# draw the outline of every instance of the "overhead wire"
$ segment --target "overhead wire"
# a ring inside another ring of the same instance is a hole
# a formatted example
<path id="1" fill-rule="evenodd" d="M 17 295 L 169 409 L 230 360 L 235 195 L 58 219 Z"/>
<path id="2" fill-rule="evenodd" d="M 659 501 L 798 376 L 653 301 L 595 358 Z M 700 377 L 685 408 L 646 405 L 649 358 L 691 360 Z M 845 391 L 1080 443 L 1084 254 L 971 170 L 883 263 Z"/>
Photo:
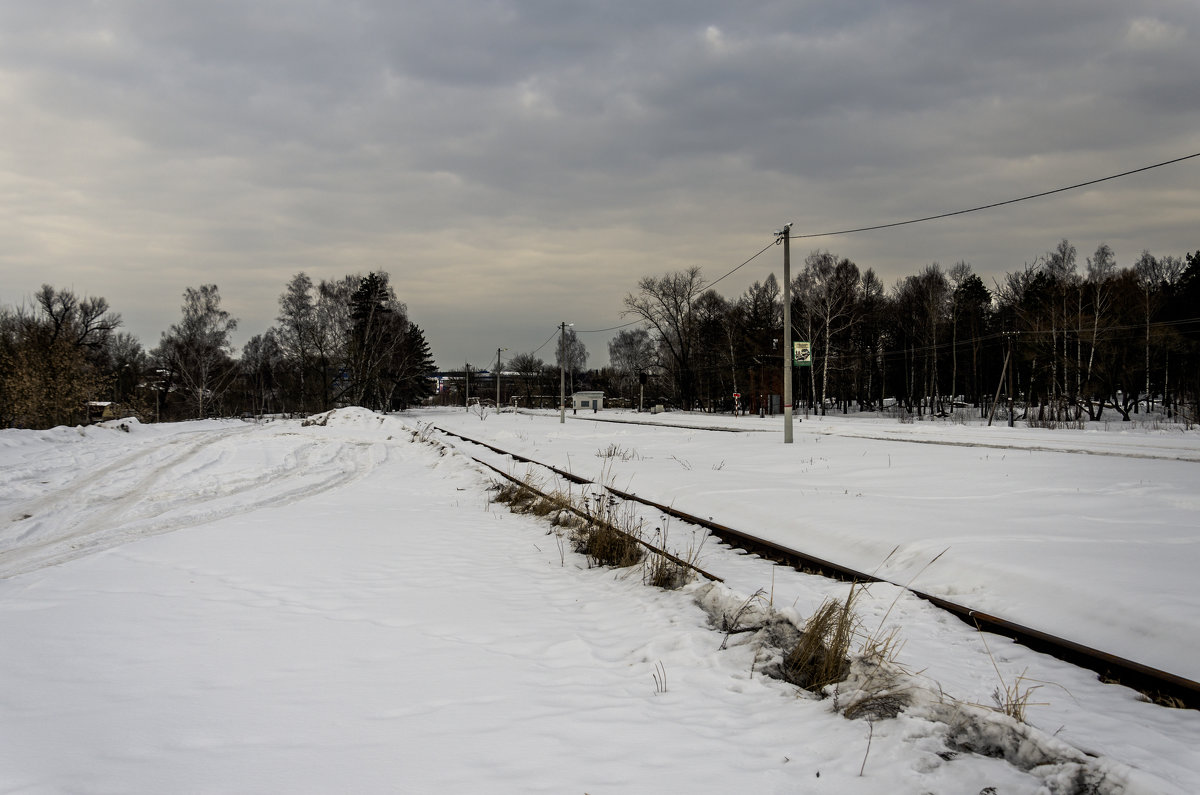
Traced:
<path id="1" fill-rule="evenodd" d="M 948 218 L 1019 203 L 1086 187 L 1160 168 L 1200 157 L 1198 152 L 1106 176 L 998 202 L 932 215 L 902 221 L 858 227 L 835 231 L 798 234 L 788 234 L 789 239 L 809 239 L 853 234 L 894 228 Z M 706 291 L 752 262 L 779 242 L 778 237 L 745 260 L 705 286 Z M 600 329 L 577 330 L 577 333 L 587 334 L 614 331 L 637 325 L 643 321 L 635 320 L 627 323 Z M 534 355 L 549 343 L 558 329 L 534 351 Z"/>
<path id="2" fill-rule="evenodd" d="M 808 239 L 822 237 L 844 235 L 892 228 L 967 214 L 1013 204 L 1081 188 L 1182 162 L 1200 156 L 1199 152 L 1108 176 L 1016 198 L 975 207 L 902 221 L 828 232 L 799 234 L 789 234 L 789 239 Z"/>
<path id="3" fill-rule="evenodd" d="M 776 244 L 773 241 L 772 242 L 712 282 L 703 286 L 705 290 L 711 289 L 715 285 L 742 268 L 760 256 Z M 642 320 L 636 320 L 619 325 L 607 328 L 583 330 L 577 330 L 577 333 L 599 333 L 618 330 L 639 324 Z"/>
<path id="4" fill-rule="evenodd" d="M 598 333 L 623 329 L 641 323 L 641 320 L 635 320 L 627 323 L 612 327 L 600 329 L 586 330 L 577 330 L 577 333 Z"/>
<path id="5" fill-rule="evenodd" d="M 536 349 L 532 351 L 530 355 L 535 356 L 542 349 L 553 339 L 555 335 L 559 333 L 559 329 L 557 327 L 553 333 L 540 345 Z"/>
<path id="6" fill-rule="evenodd" d="M 771 248 L 776 244 L 773 239 L 772 242 L 744 261 L 717 279 L 705 286 L 705 289 L 710 289 L 720 282 L 757 258 Z"/>

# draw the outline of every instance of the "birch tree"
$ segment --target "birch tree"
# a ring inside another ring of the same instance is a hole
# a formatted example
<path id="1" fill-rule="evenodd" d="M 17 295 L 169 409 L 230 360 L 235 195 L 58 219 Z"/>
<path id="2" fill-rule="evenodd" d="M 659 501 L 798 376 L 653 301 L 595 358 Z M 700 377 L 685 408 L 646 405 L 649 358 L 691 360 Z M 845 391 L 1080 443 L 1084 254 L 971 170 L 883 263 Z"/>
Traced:
<path id="1" fill-rule="evenodd" d="M 196 418 L 203 418 L 230 386 L 236 374 L 236 368 L 232 358 L 233 348 L 230 337 L 239 322 L 220 306 L 221 300 L 217 284 L 185 289 L 181 321 L 163 334 L 155 355 L 171 373 L 172 378 L 184 392 Z"/>

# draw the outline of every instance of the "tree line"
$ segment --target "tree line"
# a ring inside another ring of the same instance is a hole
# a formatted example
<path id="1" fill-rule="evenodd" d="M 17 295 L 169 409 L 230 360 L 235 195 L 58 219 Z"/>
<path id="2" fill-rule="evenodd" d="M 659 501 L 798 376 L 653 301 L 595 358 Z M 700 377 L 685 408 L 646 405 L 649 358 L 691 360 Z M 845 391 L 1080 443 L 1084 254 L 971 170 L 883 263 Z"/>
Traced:
<path id="1" fill-rule="evenodd" d="M 791 286 L 792 338 L 811 342 L 813 365 L 792 371 L 798 404 L 815 412 L 888 409 L 906 414 L 942 414 L 968 404 L 986 412 L 994 401 L 1012 399 L 1030 421 L 1076 421 L 1157 408 L 1195 422 L 1200 383 L 1200 252 L 1158 258 L 1146 251 L 1122 268 L 1106 243 L 1081 261 L 1073 244 L 1065 241 L 989 286 L 965 261 L 944 269 L 936 262 L 886 288 L 873 271 L 828 251 L 813 251 L 798 268 Z M 0 307 L 0 427 L 42 428 L 85 421 L 99 403 L 116 415 L 165 420 L 245 413 L 306 413 L 348 404 L 399 410 L 433 395 L 435 365 L 423 332 L 408 316 L 383 271 L 315 283 L 304 273 L 295 274 L 281 295 L 276 325 L 249 340 L 236 359 L 230 339 L 238 321 L 223 309 L 216 284 L 185 289 L 180 319 L 146 352 L 103 298 L 83 298 L 45 284 L 26 307 Z M 642 278 L 624 300 L 624 314 L 634 321 L 608 343 L 609 367 L 585 371 L 588 352 L 572 328 L 554 342 L 553 366 L 532 352 L 518 354 L 503 365 L 505 397 L 529 405 L 557 406 L 560 362 L 570 378 L 569 389 L 602 389 L 608 400 L 647 401 L 715 411 L 745 410 L 775 410 L 782 390 L 782 288 L 773 273 L 732 300 L 715 292 L 696 268 Z M 443 400 L 459 403 L 467 386 L 467 373 L 443 393 Z"/>
<path id="2" fill-rule="evenodd" d="M 79 298 L 74 292 L 43 285 L 27 306 L 0 308 L 0 427 L 42 428 L 86 422 L 106 411 L 110 416 L 133 416 L 149 421 L 266 413 L 307 413 L 344 405 L 359 405 L 378 410 L 401 409 L 432 395 L 435 364 L 423 331 L 409 319 L 406 306 L 398 300 L 385 271 L 315 283 L 304 273 L 295 274 L 281 295 L 276 325 L 250 339 L 235 359 L 231 336 L 239 322 L 221 307 L 220 291 L 214 283 L 184 290 L 180 321 L 163 333 L 157 346 L 147 352 L 136 338 L 119 330 L 123 322 L 103 298 Z"/>
<path id="3" fill-rule="evenodd" d="M 1100 419 L 1109 409 L 1127 420 L 1132 412 L 1156 407 L 1172 414 L 1185 405 L 1193 422 L 1200 389 L 1200 255 L 1155 257 L 1145 250 L 1131 266 L 1119 267 L 1112 249 L 1104 243 L 1080 263 L 1075 246 L 1063 239 L 1054 249 L 989 287 L 966 261 L 944 269 L 936 262 L 886 288 L 873 271 L 826 250 L 807 255 L 791 284 L 792 339 L 811 342 L 813 364 L 794 371 L 796 402 L 812 411 L 876 410 L 886 406 L 905 413 L 944 413 L 965 403 L 985 410 L 998 395 L 1011 396 L 1032 421 Z M 625 314 L 639 321 L 637 327 L 621 330 L 610 344 L 610 372 L 597 374 L 610 391 L 634 398 L 643 374 L 649 374 L 656 401 L 716 411 L 732 411 L 736 392 L 743 410 L 772 409 L 770 396 L 782 393 L 782 289 L 773 274 L 732 300 L 707 287 L 698 267 L 644 279 L 624 298 Z"/>

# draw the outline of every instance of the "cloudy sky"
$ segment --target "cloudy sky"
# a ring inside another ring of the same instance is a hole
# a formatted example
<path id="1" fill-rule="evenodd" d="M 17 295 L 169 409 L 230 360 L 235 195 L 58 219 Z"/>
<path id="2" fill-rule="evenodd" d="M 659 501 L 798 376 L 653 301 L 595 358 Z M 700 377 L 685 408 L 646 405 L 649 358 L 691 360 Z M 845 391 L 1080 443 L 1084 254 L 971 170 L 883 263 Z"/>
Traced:
<path id="1" fill-rule="evenodd" d="M 565 320 L 583 332 L 620 325 L 622 300 L 640 278 L 698 265 L 711 281 L 759 250 L 786 221 L 797 235 L 895 221 L 1009 199 L 1200 152 L 1200 3 L 1190 0 L 932 0 L 917 2 L 455 0 L 422 3 L 378 0 L 0 0 L 0 304 L 18 305 L 43 283 L 106 298 L 148 349 L 177 317 L 185 287 L 218 283 L 225 305 L 240 321 L 239 344 L 272 325 L 286 281 L 301 270 L 316 280 L 385 269 L 443 365 L 488 363 L 497 347 L 533 351 Z M 1200 158 L 1090 188 L 946 221 L 792 243 L 795 259 L 820 246 L 876 270 L 887 286 L 933 262 L 969 261 L 989 284 L 1070 238 L 1083 258 L 1107 241 L 1125 266 L 1143 249 L 1180 256 L 1200 248 Z M 781 249 L 772 249 L 716 287 L 729 298 L 782 267 Z M 582 334 L 594 367 L 605 362 L 608 333 Z"/>

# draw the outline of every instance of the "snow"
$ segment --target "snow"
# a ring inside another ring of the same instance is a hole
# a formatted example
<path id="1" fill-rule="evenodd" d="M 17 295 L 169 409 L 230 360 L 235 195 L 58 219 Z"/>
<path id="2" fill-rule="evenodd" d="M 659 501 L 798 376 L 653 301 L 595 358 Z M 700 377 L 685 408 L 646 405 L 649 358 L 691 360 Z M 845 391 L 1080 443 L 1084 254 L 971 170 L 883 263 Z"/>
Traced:
<path id="1" fill-rule="evenodd" d="M 733 636 L 725 650 L 704 606 L 737 604 L 761 588 L 777 613 L 797 622 L 849 586 L 786 570 L 707 541 L 700 562 L 727 582 L 669 592 L 644 586 L 637 570 L 589 569 L 581 555 L 561 551 L 548 523 L 490 503 L 487 472 L 454 450 L 423 442 L 430 421 L 745 529 L 769 532 L 800 548 L 962 601 L 1196 679 L 1196 484 L 1200 438 L 1193 434 L 1047 432 L 812 419 L 797 425 L 796 445 L 783 446 L 775 419 L 660 415 L 663 422 L 752 427 L 746 434 L 593 422 L 588 418 L 433 411 L 386 417 L 346 408 L 314 422 L 140 424 L 125 420 L 87 428 L 0 432 L 0 793 L 15 792 L 900 792 L 1069 792 L 1089 775 L 1108 792 L 1192 792 L 1200 789 L 1200 719 L 1194 711 L 1164 709 L 1078 669 L 971 628 L 888 584 L 873 585 L 857 604 L 866 630 L 894 625 L 903 644 L 894 675 L 910 706 L 895 719 L 855 720 L 761 672 L 762 649 L 747 635 Z M 984 708 L 1001 679 L 1010 686 L 1022 673 L 1039 686 L 1024 725 Z M 668 536 L 680 548 L 699 541 L 676 521 Z M 637 457 L 596 457 L 612 443 Z M 520 475 L 526 467 L 493 455 L 495 463 Z M 607 411 L 603 419 L 646 419 Z"/>
<path id="2" fill-rule="evenodd" d="M 1200 562 L 1200 500 L 1194 488 L 1200 476 L 1200 433 L 1090 433 L 924 423 L 911 425 L 815 416 L 794 426 L 794 445 L 783 445 L 780 422 L 765 418 L 692 415 L 634 415 L 612 412 L 607 418 L 741 427 L 753 432 L 732 434 L 574 419 L 571 429 L 537 435 L 523 431 L 523 425 L 541 426 L 546 420 L 528 415 L 498 415 L 483 422 L 465 413 L 448 414 L 437 423 L 592 478 L 603 469 L 616 486 L 839 563 L 1200 682 L 1200 591 L 1192 576 Z M 629 454 L 600 460 L 596 453 L 613 445 Z"/>

